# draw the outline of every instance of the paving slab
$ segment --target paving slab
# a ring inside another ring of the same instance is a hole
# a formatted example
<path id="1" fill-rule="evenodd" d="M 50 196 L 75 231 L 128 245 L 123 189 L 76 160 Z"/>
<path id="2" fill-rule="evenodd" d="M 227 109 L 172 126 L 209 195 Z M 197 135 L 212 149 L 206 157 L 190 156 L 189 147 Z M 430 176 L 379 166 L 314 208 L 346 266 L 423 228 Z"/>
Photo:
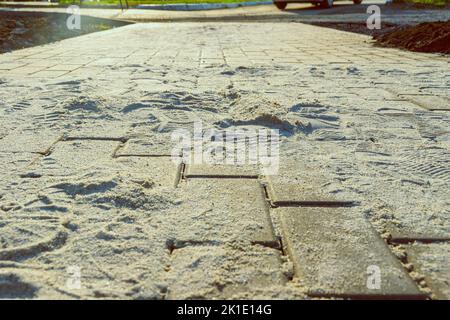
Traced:
<path id="1" fill-rule="evenodd" d="M 90 106 L 93 109 L 107 109 L 109 106 L 104 106 L 102 102 L 95 99 L 80 101 L 76 98 L 63 103 L 69 108 L 71 107 L 80 113 L 76 114 L 72 111 L 71 117 L 84 120 L 72 124 L 64 130 L 64 140 L 108 140 L 122 142 L 126 142 L 130 129 L 130 124 L 125 121 L 103 121 L 100 119 L 96 119 L 95 115 L 90 118 L 83 113 L 84 108 L 89 109 Z M 88 117 L 89 121 L 83 121 Z"/>
<path id="2" fill-rule="evenodd" d="M 182 232 L 174 227 L 174 238 L 179 242 L 186 243 L 195 242 L 234 243 L 260 244 L 272 247 L 279 247 L 278 241 L 275 237 L 272 224 L 262 188 L 258 181 L 251 179 L 191 179 L 179 185 L 186 193 L 182 203 L 172 212 L 178 217 L 177 226 L 189 226 L 189 233 Z"/>
<path id="3" fill-rule="evenodd" d="M 107 167 L 107 163 L 111 161 L 113 152 L 117 146 L 119 142 L 115 141 L 83 140 L 59 141 L 54 147 L 53 151 L 48 155 L 37 159 L 36 162 L 30 165 L 30 170 L 36 170 L 45 175 L 67 176 L 84 173 L 97 170 L 104 171 Z"/>
<path id="4" fill-rule="evenodd" d="M 133 137 L 127 140 L 127 142 L 120 148 L 119 148 L 115 154 L 117 157 L 134 156 L 171 156 L 173 151 L 174 144 L 172 143 L 170 135 L 164 134 L 156 134 L 149 136 Z M 176 154 L 181 157 L 181 152 Z"/>
<path id="5" fill-rule="evenodd" d="M 278 174 L 266 177 L 267 183 L 267 189 L 271 203 L 275 206 L 308 205 L 339 206 L 347 206 L 354 203 L 346 197 L 335 194 L 334 189 L 333 181 L 324 177 L 318 168 L 314 169 L 301 163 L 291 163 L 290 165 L 283 161 L 280 162 L 281 167 Z"/>
<path id="6" fill-rule="evenodd" d="M 310 295 L 327 297 L 334 296 L 338 297 L 419 298 L 424 297 L 403 267 L 387 246 L 375 232 L 357 208 L 279 208 L 275 210 L 280 217 L 282 226 L 284 243 L 294 264 L 297 276 L 305 281 Z M 371 270 L 376 270 L 380 272 L 380 286 L 372 285 L 370 274 Z"/>
<path id="7" fill-rule="evenodd" d="M 49 155 L 38 158 L 22 172 L 26 175 L 62 177 L 90 175 L 95 173 L 112 174 L 122 174 L 127 176 L 146 180 L 151 186 L 165 186 L 172 187 L 176 184 L 179 173 L 179 165 L 173 162 L 171 157 L 127 157 L 113 158 L 114 151 L 121 142 L 112 140 L 98 140 L 82 139 L 78 140 L 63 141 L 56 144 L 53 151 Z"/>
<path id="8" fill-rule="evenodd" d="M 450 242 L 438 243 L 426 244 L 416 243 L 406 246 L 407 257 L 408 261 L 413 264 L 414 270 L 418 272 L 420 276 L 424 276 L 425 282 L 431 289 L 437 299 L 448 300 L 450 299 L 450 260 L 449 262 Z"/>
<path id="9" fill-rule="evenodd" d="M 193 144 L 191 157 L 185 161 L 187 162 L 185 173 L 186 178 L 216 177 L 231 178 L 257 178 L 264 172 L 262 163 L 258 156 L 260 152 L 255 129 L 255 136 L 243 130 L 238 128 L 227 131 L 215 131 L 219 138 L 215 141 L 204 132 L 204 139 L 201 146 L 201 150 L 197 150 L 197 147 Z"/>
<path id="10" fill-rule="evenodd" d="M 33 78 L 43 78 L 47 79 L 48 78 L 56 78 L 68 73 L 70 71 L 66 71 L 50 70 L 46 69 L 46 70 L 39 71 L 31 74 L 29 76 Z M 13 72 L 11 73 L 14 73 L 14 69 Z"/>
<path id="11" fill-rule="evenodd" d="M 448 164 L 450 157 L 450 151 L 440 147 L 420 148 L 412 150 L 405 150 L 393 144 L 393 156 L 385 157 L 394 159 L 395 169 L 390 169 L 393 180 L 380 191 L 374 190 L 370 192 L 382 194 L 385 202 L 392 204 L 388 210 L 392 217 L 385 225 L 387 231 L 390 235 L 390 242 L 395 243 L 407 243 L 416 240 L 431 242 L 449 239 L 450 235 L 450 226 L 447 196 L 450 179 Z M 431 132 L 434 132 L 432 117 L 423 119 Z M 380 167 L 376 172 L 381 176 L 385 175 L 387 171 Z M 436 114 L 436 119 L 442 116 Z"/>
<path id="12" fill-rule="evenodd" d="M 178 163 L 174 162 L 171 157 L 120 157 L 110 166 L 117 172 L 122 173 L 132 177 L 140 179 L 146 183 L 153 187 L 167 187 L 171 188 L 177 185 L 180 179 L 181 169 Z"/>
<path id="13" fill-rule="evenodd" d="M 254 299 L 271 291 L 281 293 L 287 280 L 282 270 L 281 260 L 279 250 L 257 246 L 251 246 L 241 249 L 224 246 L 203 246 L 189 246 L 173 250 L 171 257 L 171 266 L 168 272 L 169 284 L 168 299 L 194 299 L 198 298 L 219 299 Z M 247 266 L 251 266 L 250 270 Z"/>
<path id="14" fill-rule="evenodd" d="M 428 110 L 435 111 L 450 111 L 450 101 L 448 98 L 429 95 L 414 95 L 402 94 L 401 97 L 409 100 L 415 104 L 419 106 Z"/>

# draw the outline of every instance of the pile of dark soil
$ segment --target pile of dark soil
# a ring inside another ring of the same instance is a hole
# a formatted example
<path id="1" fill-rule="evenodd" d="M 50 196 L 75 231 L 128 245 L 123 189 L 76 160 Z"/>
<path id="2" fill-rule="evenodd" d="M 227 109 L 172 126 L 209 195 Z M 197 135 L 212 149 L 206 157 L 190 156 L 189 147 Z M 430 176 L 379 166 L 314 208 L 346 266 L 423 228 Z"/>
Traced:
<path id="1" fill-rule="evenodd" d="M 367 28 L 366 23 L 354 22 L 303 22 L 310 24 L 344 31 L 370 35 L 376 40 L 377 44 L 383 46 L 400 48 L 418 52 L 441 53 L 450 54 L 450 20 L 443 22 L 426 22 L 415 25 L 398 25 L 390 23 L 382 23 L 382 28 L 378 30 L 377 29 L 371 30 Z"/>
<path id="2" fill-rule="evenodd" d="M 450 54 L 450 20 L 445 22 L 431 22 L 423 23 L 413 26 L 408 26 L 398 27 L 388 32 L 378 35 L 374 35 L 374 39 L 381 45 L 391 47 L 403 48 L 408 50 L 420 52 L 429 52 Z"/>
<path id="3" fill-rule="evenodd" d="M 366 23 L 358 22 L 302 22 L 307 23 L 313 25 L 324 27 L 331 28 L 343 31 L 351 32 L 369 35 L 375 36 L 376 35 L 383 34 L 392 30 L 398 27 L 398 24 L 386 23 L 382 23 L 382 28 L 378 30 L 376 29 L 371 30 L 367 28 Z"/>
<path id="4" fill-rule="evenodd" d="M 93 32 L 105 30 L 127 24 L 124 22 L 81 16 L 81 30 L 72 30 L 68 29 L 66 23 L 68 15 L 57 13 L 36 13 L 14 12 L 0 12 L 0 53 L 6 52 L 32 46 L 40 45 Z"/>
<path id="5" fill-rule="evenodd" d="M 434 0 L 430 1 L 430 0 L 426 3 L 422 2 L 419 1 L 421 0 L 414 1 L 416 0 L 393 0 L 393 3 L 390 4 L 391 7 L 398 7 L 404 9 L 438 9 L 436 10 L 442 9 L 446 9 L 450 8 L 450 1 L 448 0 Z"/>

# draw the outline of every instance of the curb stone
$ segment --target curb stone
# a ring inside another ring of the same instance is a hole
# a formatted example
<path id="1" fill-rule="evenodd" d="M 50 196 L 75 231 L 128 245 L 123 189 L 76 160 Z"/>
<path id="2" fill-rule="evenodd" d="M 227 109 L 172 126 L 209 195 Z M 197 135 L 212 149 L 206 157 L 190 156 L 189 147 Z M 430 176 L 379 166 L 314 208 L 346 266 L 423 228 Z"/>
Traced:
<path id="1" fill-rule="evenodd" d="M 215 3 L 193 4 L 176 4 L 154 5 L 147 4 L 139 5 L 135 8 L 139 9 L 160 10 L 188 11 L 207 10 L 221 9 L 242 7 L 249 6 L 265 5 L 273 3 L 272 1 L 264 1 L 260 2 L 252 2 L 230 3 Z"/>

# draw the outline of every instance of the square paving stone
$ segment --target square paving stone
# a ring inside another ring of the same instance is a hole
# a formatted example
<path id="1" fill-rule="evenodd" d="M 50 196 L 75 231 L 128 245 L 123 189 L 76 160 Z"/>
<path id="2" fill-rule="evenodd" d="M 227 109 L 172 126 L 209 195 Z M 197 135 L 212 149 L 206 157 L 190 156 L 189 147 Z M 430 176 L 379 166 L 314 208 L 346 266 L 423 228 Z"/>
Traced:
<path id="1" fill-rule="evenodd" d="M 280 215 L 284 244 L 294 264 L 296 274 L 300 279 L 305 281 L 310 295 L 327 297 L 331 296 L 361 298 L 368 297 L 397 298 L 421 298 L 423 295 L 397 259 L 368 222 L 356 208 L 277 208 L 275 212 Z M 376 285 L 377 279 L 370 276 L 369 272 L 379 272 L 379 286 Z"/>
<path id="2" fill-rule="evenodd" d="M 211 241 L 217 243 L 243 243 L 260 244 L 272 247 L 279 247 L 279 243 L 275 236 L 270 216 L 261 185 L 256 180 L 250 179 L 191 179 L 179 185 L 184 193 L 181 204 L 172 210 L 172 214 L 176 220 L 172 233 L 176 241 L 187 242 Z M 185 226 L 189 226 L 188 231 Z"/>
<path id="3" fill-rule="evenodd" d="M 278 250 L 256 246 L 249 246 L 246 251 L 224 246 L 189 246 L 172 251 L 171 267 L 168 274 L 169 282 L 169 299 L 228 298 L 254 298 L 260 293 L 271 290 L 278 293 L 282 290 L 282 286 L 286 283 L 286 277 L 282 274 L 281 261 Z"/>
<path id="4" fill-rule="evenodd" d="M 430 287 L 434 295 L 439 299 L 446 300 L 450 300 L 450 263 L 449 259 L 450 253 L 450 243 L 446 242 L 447 243 L 439 243 L 423 244 L 417 243 L 407 246 L 406 249 L 408 261 L 414 265 L 414 270 L 425 277 L 426 284 Z"/>

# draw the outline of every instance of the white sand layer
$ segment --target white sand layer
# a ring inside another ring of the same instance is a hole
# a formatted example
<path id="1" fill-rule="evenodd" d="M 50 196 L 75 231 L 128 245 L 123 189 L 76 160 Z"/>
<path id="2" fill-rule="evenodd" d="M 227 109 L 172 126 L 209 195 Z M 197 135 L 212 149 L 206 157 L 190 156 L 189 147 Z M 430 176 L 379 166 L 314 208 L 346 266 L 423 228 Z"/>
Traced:
<path id="1" fill-rule="evenodd" d="M 416 93 L 449 99 L 448 58 L 373 47 L 367 37 L 307 25 L 283 23 L 237 23 L 195 24 L 137 24 L 0 56 L 0 298 L 172 298 L 304 298 L 308 287 L 294 271 L 289 256 L 279 249 L 276 236 L 282 233 L 275 217 L 272 225 L 267 204 L 259 184 L 266 179 L 180 179 L 181 168 L 173 163 L 169 156 L 172 149 L 171 132 L 178 129 L 194 130 L 194 122 L 202 120 L 203 128 L 278 129 L 281 136 L 279 179 L 295 183 L 313 185 L 317 192 L 356 201 L 358 214 L 369 220 L 384 239 L 448 239 L 450 235 L 450 150 L 449 111 L 429 111 L 402 97 L 401 93 Z M 417 270 L 439 284 L 439 294 L 448 298 L 448 250 L 430 250 L 425 243 L 418 260 L 426 267 Z M 43 62 L 68 68 L 42 67 L 42 72 L 25 72 Z M 425 292 L 432 284 L 418 280 Z M 392 247 L 400 258 L 406 249 Z M 18 68 L 8 68 L 14 63 L 23 65 Z"/>

